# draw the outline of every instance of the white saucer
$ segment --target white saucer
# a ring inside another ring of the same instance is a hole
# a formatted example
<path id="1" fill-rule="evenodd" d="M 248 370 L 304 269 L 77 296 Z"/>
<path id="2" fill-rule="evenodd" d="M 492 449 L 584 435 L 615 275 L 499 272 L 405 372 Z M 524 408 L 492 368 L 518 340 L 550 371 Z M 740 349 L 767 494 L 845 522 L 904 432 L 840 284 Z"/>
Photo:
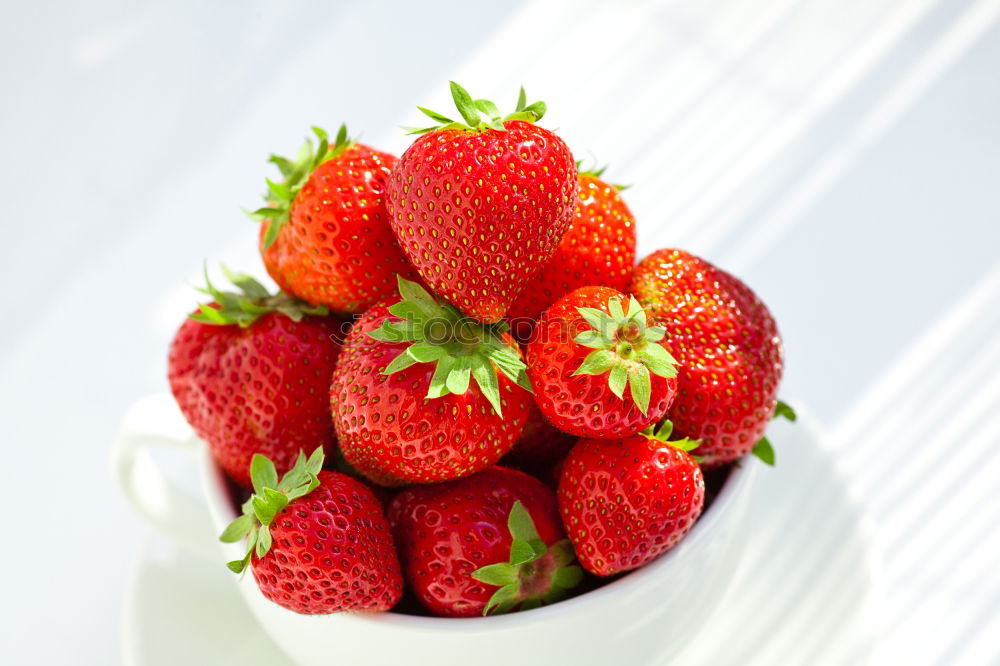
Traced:
<path id="1" fill-rule="evenodd" d="M 807 426 L 775 422 L 768 432 L 778 454 L 778 466 L 759 473 L 747 517 L 760 530 L 745 551 L 739 574 L 714 618 L 674 663 L 723 665 L 778 664 L 853 664 L 866 662 L 874 637 L 871 620 L 876 574 L 861 516 L 832 460 Z M 171 544 L 165 537 L 152 536 L 137 554 L 127 592 L 122 626 L 123 654 L 125 666 L 163 666 L 181 663 L 284 666 L 291 663 L 267 637 L 242 602 L 226 567 L 212 564 Z"/>

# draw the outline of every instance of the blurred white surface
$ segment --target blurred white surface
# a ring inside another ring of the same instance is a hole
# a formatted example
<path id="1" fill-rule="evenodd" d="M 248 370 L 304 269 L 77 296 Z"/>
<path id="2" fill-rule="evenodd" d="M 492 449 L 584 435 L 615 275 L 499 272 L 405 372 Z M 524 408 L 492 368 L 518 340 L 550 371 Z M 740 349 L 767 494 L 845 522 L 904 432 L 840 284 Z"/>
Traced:
<path id="1" fill-rule="evenodd" d="M 643 250 L 669 245 L 686 247 L 741 275 L 774 309 L 786 341 L 788 364 L 783 393 L 798 397 L 828 429 L 876 532 L 886 588 L 875 664 L 980 664 L 1000 662 L 1000 545 L 998 539 L 1000 460 L 1000 188 L 1000 1 L 991 0 L 733 0 L 646 2 L 440 3 L 141 3 L 109 0 L 91 3 L 6 3 L 0 34 L 0 143 L 3 147 L 5 326 L 0 327 L 0 393 L 14 512 L 1 558 L 8 577 L 3 611 L 5 662 L 115 664 L 126 563 L 146 530 L 112 491 L 106 461 L 111 434 L 127 403 L 165 386 L 165 346 L 195 295 L 188 287 L 206 258 L 256 270 L 253 228 L 239 210 L 259 197 L 267 152 L 294 150 L 310 124 L 335 125 L 343 120 L 381 148 L 400 151 L 408 141 L 395 127 L 416 120 L 415 104 L 446 110 L 449 77 L 480 95 L 512 104 L 518 83 L 549 103 L 548 127 L 558 127 L 575 151 L 612 164 L 608 177 L 635 185 L 626 195 L 638 218 Z"/>

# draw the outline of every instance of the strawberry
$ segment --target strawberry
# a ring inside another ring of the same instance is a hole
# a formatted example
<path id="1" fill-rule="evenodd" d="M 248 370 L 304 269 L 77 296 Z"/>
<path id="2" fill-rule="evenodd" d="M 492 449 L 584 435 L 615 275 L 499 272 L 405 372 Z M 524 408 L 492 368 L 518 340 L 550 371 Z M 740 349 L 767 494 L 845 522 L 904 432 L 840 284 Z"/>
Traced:
<path id="1" fill-rule="evenodd" d="M 299 449 L 333 445 L 334 435 L 327 398 L 329 382 L 339 350 L 339 335 L 342 322 L 326 315 L 326 309 L 295 302 L 282 293 L 272 297 L 264 287 L 250 277 L 226 273 L 242 293 L 218 291 L 209 281 L 206 292 L 215 302 L 202 306 L 181 325 L 172 343 L 169 356 L 169 384 L 180 409 L 199 437 L 206 441 L 217 462 L 237 483 L 250 488 L 249 465 L 255 452 L 269 456 L 283 473 L 290 468 Z"/>
<path id="2" fill-rule="evenodd" d="M 394 606 L 402 595 L 403 581 L 390 530 L 380 502 L 369 488 L 361 482 L 339 473 L 322 471 L 323 449 L 318 447 L 308 460 L 301 453 L 294 467 L 279 481 L 275 465 L 262 455 L 254 455 L 250 468 L 254 494 L 243 506 L 243 514 L 232 522 L 220 536 L 221 541 L 233 543 L 247 538 L 246 556 L 227 565 L 236 573 L 242 573 L 249 565 L 264 597 L 289 610 L 302 614 L 326 614 L 345 611 L 385 611 Z"/>
<path id="3" fill-rule="evenodd" d="M 535 272 L 552 256 L 569 224 L 576 206 L 577 170 L 570 150 L 558 136 L 533 124 L 544 115 L 545 105 L 541 101 L 528 106 L 522 88 L 516 112 L 502 119 L 494 104 L 486 100 L 473 101 L 463 87 L 451 82 L 452 96 L 466 124 L 458 123 L 436 112 L 420 109 L 442 125 L 413 131 L 422 135 L 405 151 L 386 185 L 386 204 L 392 227 L 403 250 L 429 287 L 464 313 L 486 323 L 499 322 Z"/>
<path id="4" fill-rule="evenodd" d="M 579 174 L 579 194 L 574 217 L 552 258 L 541 267 L 508 312 L 514 331 L 521 335 L 522 325 L 537 319 L 541 312 L 566 293 L 585 286 L 605 286 L 624 292 L 628 291 L 635 260 L 636 233 L 635 218 L 622 198 L 619 187 L 600 180 L 606 168 Z"/>
<path id="5" fill-rule="evenodd" d="M 637 301 L 607 287 L 583 287 L 563 296 L 542 314 L 532 341 L 526 346 L 529 377 L 535 390 L 537 405 L 546 418 L 563 432 L 582 437 L 615 438 L 634 434 L 662 419 L 673 399 L 677 386 L 675 361 L 662 343 L 664 331 L 649 319 Z M 631 390 L 628 398 L 623 394 L 626 387 Z M 628 312 L 622 307 L 628 300 Z"/>
<path id="6" fill-rule="evenodd" d="M 267 207 L 256 210 L 251 216 L 261 221 L 260 249 L 267 271 L 283 290 L 310 303 L 321 304 L 341 313 L 359 313 L 395 291 L 395 273 L 413 277 L 415 273 L 402 254 L 390 229 L 383 201 L 385 183 L 397 159 L 393 156 L 348 139 L 346 127 L 342 125 L 333 145 L 329 145 L 326 132 L 313 127 L 319 141 L 317 150 L 308 142 L 295 161 L 273 155 L 270 161 L 278 166 L 283 178 L 279 183 L 268 180 Z"/>
<path id="7" fill-rule="evenodd" d="M 443 481 L 473 474 L 493 464 L 511 448 L 521 433 L 531 405 L 530 388 L 519 351 L 503 324 L 488 325 L 462 316 L 455 308 L 435 299 L 418 284 L 399 278 L 400 301 L 388 307 L 378 304 L 359 317 L 347 338 L 332 379 L 331 402 L 339 444 L 346 460 L 371 480 L 386 485 Z"/>
<path id="8" fill-rule="evenodd" d="M 581 563 L 587 571 L 600 576 L 608 576 L 641 567 L 676 545 L 691 528 L 701 513 L 704 504 L 705 486 L 701 470 L 688 451 L 699 444 L 690 440 L 668 441 L 672 425 L 667 421 L 655 434 L 651 428 L 637 435 L 615 440 L 581 439 L 565 459 L 558 489 L 558 500 L 563 521 Z"/>
<path id="9" fill-rule="evenodd" d="M 398 494 L 389 508 L 389 518 L 408 582 L 420 603 L 437 616 L 466 617 L 534 608 L 560 599 L 583 577 L 579 566 L 573 565 L 573 550 L 563 531 L 553 491 L 532 476 L 510 469 L 495 467 L 457 481 L 407 488 Z"/>
<path id="10" fill-rule="evenodd" d="M 665 342 L 683 366 L 678 382 L 678 395 L 668 414 L 678 434 L 702 441 L 698 453 L 706 467 L 716 466 L 739 459 L 761 444 L 760 452 L 771 447 L 762 437 L 777 403 L 777 393 L 783 367 L 783 350 L 777 326 L 769 310 L 743 282 L 706 261 L 680 250 L 666 249 L 655 252 L 640 262 L 634 274 L 632 292 L 666 330 Z"/>

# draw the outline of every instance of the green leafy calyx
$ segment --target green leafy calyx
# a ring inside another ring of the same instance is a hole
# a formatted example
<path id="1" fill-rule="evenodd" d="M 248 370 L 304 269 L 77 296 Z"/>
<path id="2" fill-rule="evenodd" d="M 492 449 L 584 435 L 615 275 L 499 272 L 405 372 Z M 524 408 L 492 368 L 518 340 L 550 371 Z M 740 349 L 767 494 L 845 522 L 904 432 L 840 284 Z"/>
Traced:
<path id="1" fill-rule="evenodd" d="M 797 418 L 797 414 L 791 406 L 783 401 L 778 400 L 772 418 L 775 419 L 782 417 L 791 422 L 796 422 Z"/>
<path id="2" fill-rule="evenodd" d="M 608 303 L 609 314 L 599 309 L 582 307 L 576 309 L 591 327 L 577 335 L 573 340 L 579 345 L 594 349 L 583 361 L 573 375 L 608 375 L 608 386 L 616 396 L 623 399 L 624 391 L 628 386 L 632 398 L 643 414 L 647 413 L 651 395 L 651 374 L 667 379 L 677 376 L 677 362 L 661 343 L 666 334 L 663 327 L 647 325 L 646 313 L 634 297 L 630 297 L 628 311 L 624 312 L 620 297 L 611 297 Z"/>
<path id="3" fill-rule="evenodd" d="M 700 440 L 687 438 L 687 437 L 677 440 L 670 440 L 673 430 L 673 425 L 670 420 L 666 420 L 658 427 L 650 427 L 640 433 L 649 439 L 661 442 L 689 453 L 697 448 L 701 444 Z"/>
<path id="4" fill-rule="evenodd" d="M 456 121 L 440 113 L 418 106 L 419 110 L 439 124 L 428 127 L 404 127 L 408 134 L 422 134 L 442 130 L 484 131 L 490 129 L 498 131 L 505 131 L 504 122 L 518 120 L 530 123 L 538 122 L 546 112 L 546 103 L 539 101 L 528 105 L 523 85 L 521 88 L 515 111 L 507 116 L 502 116 L 494 102 L 485 99 L 473 100 L 470 94 L 460 85 L 452 81 L 450 85 L 452 96 L 463 122 Z"/>
<path id="5" fill-rule="evenodd" d="M 252 277 L 231 271 L 223 264 L 222 269 L 227 278 L 238 288 L 239 292 L 218 290 L 211 282 L 206 268 L 204 272 L 206 287 L 198 288 L 199 291 L 210 296 L 215 304 L 202 304 L 198 311 L 189 315 L 191 319 L 207 324 L 224 326 L 229 325 L 237 325 L 244 328 L 249 326 L 262 316 L 272 312 L 278 312 L 297 322 L 307 315 L 325 316 L 330 313 L 325 306 L 315 306 L 293 299 L 281 291 L 272 296 L 265 287 Z"/>
<path id="6" fill-rule="evenodd" d="M 222 542 L 235 543 L 245 538 L 247 546 L 246 553 L 242 559 L 229 562 L 227 567 L 235 573 L 244 573 L 254 554 L 259 559 L 268 553 L 272 544 L 270 527 L 277 514 L 291 502 L 309 494 L 319 485 L 318 475 L 323 465 L 324 455 L 322 447 L 318 447 L 308 458 L 301 451 L 293 468 L 279 480 L 273 462 L 263 455 L 255 454 L 252 459 L 250 472 L 254 493 L 242 506 L 243 513 L 228 525 L 219 538 Z"/>
<path id="7" fill-rule="evenodd" d="M 762 437 L 755 445 L 752 450 L 752 454 L 769 466 L 775 466 L 775 450 L 767 437 Z M 772 419 L 784 418 L 791 422 L 797 421 L 797 415 L 793 408 L 783 401 L 778 400 L 776 404 Z"/>
<path id="8" fill-rule="evenodd" d="M 461 314 L 455 307 L 436 299 L 418 284 L 397 276 L 401 300 L 387 309 L 402 321 L 384 320 L 378 329 L 369 333 L 373 339 L 394 344 L 409 343 L 406 349 L 389 363 L 382 374 L 390 375 L 419 363 L 433 363 L 435 367 L 426 398 L 433 399 L 449 394 L 465 394 L 473 380 L 498 414 L 502 416 L 498 372 L 526 390 L 531 391 L 525 365 L 516 347 L 503 340 L 508 327 L 503 323 L 488 325 Z"/>
<path id="9" fill-rule="evenodd" d="M 294 159 L 290 159 L 276 155 L 270 156 L 269 161 L 277 166 L 282 176 L 280 181 L 267 180 L 268 191 L 263 195 L 268 205 L 247 214 L 256 221 L 270 221 L 263 240 L 265 250 L 271 247 L 289 218 L 291 205 L 296 195 L 313 171 L 322 164 L 342 154 L 356 142 L 347 135 L 346 125 L 342 123 L 332 145 L 326 132 L 318 127 L 311 127 L 319 142 L 315 148 L 309 138 Z"/>
<path id="10" fill-rule="evenodd" d="M 596 160 L 590 167 L 583 168 L 583 160 L 577 160 L 576 165 L 579 177 L 588 176 L 598 179 L 619 191 L 623 191 L 630 188 L 632 185 L 627 185 L 611 183 L 603 180 L 603 176 L 609 165 L 598 166 Z"/>
<path id="11" fill-rule="evenodd" d="M 508 562 L 495 563 L 483 567 L 472 573 L 472 577 L 481 582 L 498 587 L 484 608 L 483 615 L 500 614 L 515 610 L 527 610 L 560 600 L 583 579 L 582 569 L 574 563 L 575 556 L 571 543 L 566 538 L 548 547 L 540 538 L 531 516 L 520 501 L 515 501 L 508 518 L 508 527 L 512 540 Z"/>
<path id="12" fill-rule="evenodd" d="M 775 462 L 775 452 L 768 438 L 765 436 L 760 439 L 754 446 L 751 453 L 754 455 L 767 465 L 774 466 Z"/>

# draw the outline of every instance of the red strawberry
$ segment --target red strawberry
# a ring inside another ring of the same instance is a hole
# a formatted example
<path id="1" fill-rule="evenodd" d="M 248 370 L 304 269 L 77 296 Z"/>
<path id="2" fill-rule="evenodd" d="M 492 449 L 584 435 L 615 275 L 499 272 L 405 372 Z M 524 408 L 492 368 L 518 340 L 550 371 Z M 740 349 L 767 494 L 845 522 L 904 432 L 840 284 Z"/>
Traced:
<path id="1" fill-rule="evenodd" d="M 397 494 L 388 511 L 406 576 L 419 601 L 436 616 L 466 617 L 534 608 L 560 599 L 581 580 L 582 571 L 572 564 L 574 556 L 561 524 L 553 491 L 532 476 L 510 469 L 493 467 L 470 477 L 441 484 L 411 487 Z"/>
<path id="2" fill-rule="evenodd" d="M 677 387 L 675 362 L 661 341 L 664 333 L 646 314 L 637 301 L 607 287 L 584 287 L 565 295 L 543 313 L 532 341 L 526 346 L 528 370 L 540 411 L 560 430 L 578 436 L 612 438 L 631 435 L 661 420 L 673 399 Z M 631 395 L 624 397 L 626 385 Z M 622 309 L 628 300 L 628 312 Z"/>
<path id="3" fill-rule="evenodd" d="M 326 132 L 313 127 L 320 144 L 315 153 L 309 141 L 295 161 L 272 155 L 271 161 L 279 167 L 284 180 L 276 183 L 269 181 L 268 206 L 254 212 L 253 217 L 262 220 L 260 248 L 267 271 L 283 290 L 311 303 L 322 304 L 337 312 L 358 313 L 394 293 L 396 273 L 414 277 L 415 273 L 402 254 L 390 229 L 383 201 L 385 182 L 397 160 L 394 156 L 354 142 L 347 137 L 346 127 L 342 125 L 333 145 L 328 145 Z"/>
<path id="4" fill-rule="evenodd" d="M 518 348 L 501 324 L 489 326 L 463 316 L 451 306 L 437 301 L 418 284 L 399 279 L 400 301 L 391 306 L 376 305 L 359 318 L 348 336 L 332 379 L 331 399 L 338 440 L 346 460 L 373 481 L 386 485 L 443 481 L 473 474 L 497 462 L 517 441 L 530 409 L 531 393 Z"/>
<path id="5" fill-rule="evenodd" d="M 564 524 L 582 565 L 589 572 L 602 576 L 608 576 L 641 567 L 676 545 L 691 528 L 701 513 L 704 504 L 705 486 L 701 470 L 687 450 L 697 447 L 697 442 L 686 440 L 668 442 L 671 426 L 668 420 L 657 434 L 650 429 L 640 434 L 617 440 L 581 439 L 565 460 L 558 491 L 559 504 Z"/>
<path id="6" fill-rule="evenodd" d="M 624 292 L 628 291 L 635 260 L 636 230 L 634 217 L 622 198 L 618 187 L 600 180 L 604 168 L 592 172 L 581 172 L 579 176 L 579 196 L 574 217 L 552 258 L 542 266 L 511 308 L 509 314 L 516 333 L 521 336 L 522 323 L 537 319 L 541 312 L 562 296 L 578 288 L 586 286 L 605 286 Z"/>
<path id="7" fill-rule="evenodd" d="M 329 382 L 339 350 L 340 321 L 324 316 L 327 309 L 296 303 L 283 294 L 272 296 L 253 278 L 226 273 L 243 293 L 221 292 L 209 283 L 206 291 L 216 302 L 203 306 L 181 325 L 171 345 L 169 360 L 169 382 L 174 396 L 184 416 L 210 448 L 215 459 L 232 478 L 245 487 L 251 487 L 248 471 L 252 455 L 258 452 L 271 458 L 282 473 L 291 467 L 300 449 L 311 449 L 320 444 L 331 448 L 334 441 L 328 399 Z"/>
<path id="8" fill-rule="evenodd" d="M 452 82 L 452 93 L 466 126 L 436 113 L 420 109 L 443 126 L 414 131 L 423 134 L 407 149 L 393 171 L 386 189 L 386 204 L 394 232 L 404 252 L 430 288 L 466 314 L 489 324 L 500 320 L 540 266 L 552 256 L 572 218 L 576 202 L 577 172 L 570 150 L 558 136 L 533 124 L 544 115 L 545 105 L 539 102 L 526 107 L 523 88 L 515 113 L 502 119 L 494 104 L 485 100 L 473 101 L 464 89 Z"/>
<path id="9" fill-rule="evenodd" d="M 308 460 L 301 453 L 293 469 L 279 482 L 275 466 L 265 456 L 255 455 L 251 465 L 254 494 L 243 506 L 244 513 L 229 525 L 220 538 L 223 542 L 237 542 L 247 537 L 247 550 L 245 558 L 228 563 L 232 572 L 241 573 L 250 565 L 259 588 L 267 599 L 294 612 L 304 614 L 324 614 L 346 611 L 385 611 L 395 605 L 402 595 L 403 581 L 391 534 L 380 502 L 363 483 L 339 473 L 322 471 L 323 453 L 319 447 Z"/>
<path id="10" fill-rule="evenodd" d="M 632 291 L 666 331 L 665 342 L 683 366 L 678 382 L 678 394 L 669 415 L 678 434 L 702 441 L 697 453 L 705 466 L 715 466 L 736 460 L 749 453 L 761 439 L 777 403 L 776 397 L 783 367 L 783 350 L 777 327 L 768 309 L 743 282 L 704 260 L 682 251 L 668 249 L 654 252 L 637 266 L 633 280 Z"/>

